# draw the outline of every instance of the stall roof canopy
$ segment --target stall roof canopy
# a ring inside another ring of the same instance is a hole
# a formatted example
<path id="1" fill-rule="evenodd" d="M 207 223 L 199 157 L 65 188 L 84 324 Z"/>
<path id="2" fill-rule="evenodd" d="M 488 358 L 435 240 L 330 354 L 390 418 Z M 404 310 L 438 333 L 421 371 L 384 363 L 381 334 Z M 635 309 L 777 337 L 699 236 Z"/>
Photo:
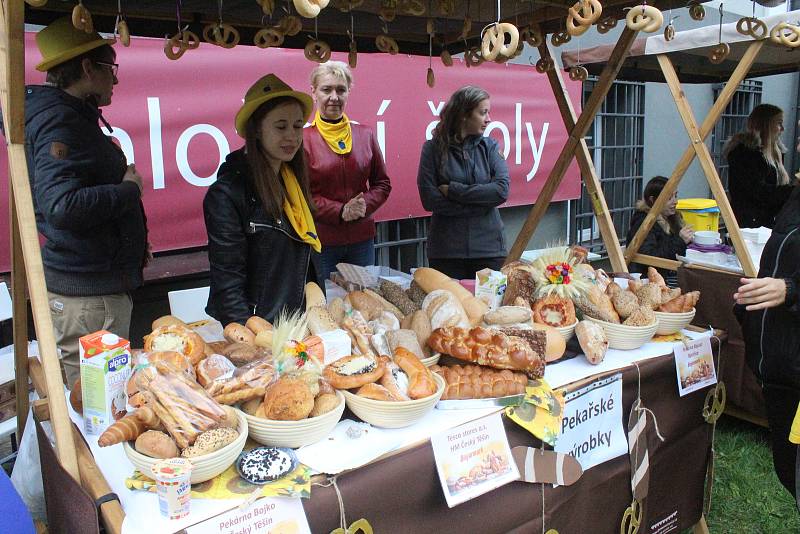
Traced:
<path id="1" fill-rule="evenodd" d="M 724 61 L 718 64 L 712 63 L 709 58 L 713 47 L 720 43 L 720 25 L 712 25 L 676 33 L 673 40 L 667 42 L 661 34 L 636 39 L 618 77 L 625 80 L 642 81 L 664 81 L 656 56 L 665 53 L 669 55 L 682 82 L 689 83 L 709 83 L 726 81 L 754 38 L 740 33 L 736 30 L 737 23 L 722 24 L 721 42 L 729 44 L 731 52 Z M 748 78 L 797 71 L 800 64 L 800 48 L 791 49 L 768 39 L 749 72 Z M 580 63 L 592 74 L 598 74 L 610 56 L 613 46 L 605 45 L 579 50 L 572 50 L 562 53 L 562 59 L 565 69 Z M 762 18 L 769 29 L 781 22 L 797 23 L 800 19 L 800 9 Z"/>
<path id="2" fill-rule="evenodd" d="M 359 51 L 375 51 L 374 38 L 385 30 L 397 41 L 401 53 L 427 55 L 429 50 L 427 19 L 433 16 L 435 23 L 434 54 L 438 55 L 443 46 L 454 53 L 479 44 L 481 29 L 496 19 L 497 2 L 493 0 L 332 0 L 316 19 L 302 19 L 303 31 L 284 42 L 283 47 L 303 48 L 308 41 L 308 36 L 317 31 L 320 39 L 327 41 L 333 50 L 348 51 L 350 25 L 354 30 Z M 182 24 L 188 24 L 191 30 L 199 32 L 205 24 L 219 21 L 220 12 L 223 20 L 240 30 L 242 44 L 252 44 L 253 35 L 262 27 L 274 25 L 287 13 L 296 14 L 291 0 L 272 0 L 275 6 L 271 17 L 264 14 L 258 0 L 121 0 L 122 11 L 133 35 L 161 37 L 168 33 L 174 35 L 179 11 Z M 533 23 L 540 24 L 543 31 L 549 33 L 564 29 L 567 10 L 576 0 L 500 0 L 501 18 L 522 28 Z M 26 5 L 25 22 L 44 25 L 70 12 L 77 1 L 49 0 L 45 6 L 37 8 Z M 118 10 L 118 0 L 84 0 L 84 4 L 92 14 L 97 30 L 111 32 Z M 625 17 L 624 8 L 639 4 L 640 0 L 608 0 L 603 2 L 604 15 L 620 19 Z M 663 10 L 685 6 L 689 0 L 667 0 L 658 4 Z M 473 20 L 472 28 L 466 41 L 458 38 L 467 15 Z M 381 9 L 394 6 L 396 17 L 386 24 L 379 16 Z"/>

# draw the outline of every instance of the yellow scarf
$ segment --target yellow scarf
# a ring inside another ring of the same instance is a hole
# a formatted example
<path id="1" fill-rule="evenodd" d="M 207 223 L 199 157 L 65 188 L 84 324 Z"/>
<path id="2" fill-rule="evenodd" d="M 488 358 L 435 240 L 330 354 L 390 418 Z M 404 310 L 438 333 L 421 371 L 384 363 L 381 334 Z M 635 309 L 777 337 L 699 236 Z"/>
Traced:
<path id="1" fill-rule="evenodd" d="M 281 167 L 281 173 L 286 191 L 286 198 L 284 202 L 283 208 L 287 218 L 298 235 L 303 241 L 311 245 L 316 252 L 321 252 L 321 243 L 317 235 L 314 221 L 310 212 L 308 204 L 298 183 L 297 179 L 292 169 L 284 163 Z"/>
<path id="2" fill-rule="evenodd" d="M 350 153 L 352 146 L 352 132 L 349 119 L 344 113 L 340 122 L 334 123 L 326 122 L 321 117 L 317 109 L 313 123 L 332 151 L 337 154 L 345 154 Z"/>

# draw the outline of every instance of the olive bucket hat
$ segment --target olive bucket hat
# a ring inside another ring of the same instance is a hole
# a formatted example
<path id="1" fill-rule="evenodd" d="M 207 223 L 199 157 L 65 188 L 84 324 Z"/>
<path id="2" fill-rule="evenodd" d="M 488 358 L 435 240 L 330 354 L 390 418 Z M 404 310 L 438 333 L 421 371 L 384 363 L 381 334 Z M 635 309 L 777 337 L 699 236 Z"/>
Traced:
<path id="1" fill-rule="evenodd" d="M 105 39 L 96 32 L 87 33 L 74 27 L 70 17 L 62 17 L 37 33 L 35 37 L 37 46 L 42 56 L 42 61 L 35 67 L 39 71 L 45 72 L 54 67 L 98 47 L 105 45 L 111 45 L 116 41 L 112 39 Z"/>
<path id="2" fill-rule="evenodd" d="M 239 136 L 244 137 L 246 124 L 248 120 L 261 105 L 276 98 L 288 96 L 298 100 L 303 109 L 304 120 L 308 120 L 313 108 L 313 101 L 310 95 L 293 89 L 274 74 L 268 74 L 258 80 L 248 89 L 242 106 L 237 113 L 235 119 L 235 127 Z"/>

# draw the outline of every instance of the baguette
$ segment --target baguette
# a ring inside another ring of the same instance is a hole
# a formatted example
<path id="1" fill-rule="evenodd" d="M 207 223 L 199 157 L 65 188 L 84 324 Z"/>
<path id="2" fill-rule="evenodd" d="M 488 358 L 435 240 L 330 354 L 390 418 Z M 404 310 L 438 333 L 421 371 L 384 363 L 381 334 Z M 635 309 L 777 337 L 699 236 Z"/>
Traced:
<path id="1" fill-rule="evenodd" d="M 267 321 L 261 317 L 257 316 L 252 316 L 246 321 L 245 327 L 252 332 L 257 336 L 261 332 L 274 330 L 272 324 Z"/>

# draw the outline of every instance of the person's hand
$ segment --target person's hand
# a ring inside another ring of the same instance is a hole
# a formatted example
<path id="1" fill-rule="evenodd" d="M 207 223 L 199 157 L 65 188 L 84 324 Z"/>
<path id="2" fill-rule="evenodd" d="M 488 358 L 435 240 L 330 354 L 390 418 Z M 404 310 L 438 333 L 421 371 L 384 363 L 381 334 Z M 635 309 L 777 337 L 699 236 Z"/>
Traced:
<path id="1" fill-rule="evenodd" d="M 693 228 L 689 225 L 687 225 L 680 229 L 679 235 L 684 242 L 688 245 L 694 240 L 694 232 Z"/>
<path id="2" fill-rule="evenodd" d="M 143 192 L 142 177 L 137 171 L 134 164 L 132 164 L 127 167 L 127 169 L 123 178 L 123 182 L 131 182 L 135 184 L 138 188 L 141 196 L 142 190 Z"/>
<path id="3" fill-rule="evenodd" d="M 363 193 L 359 193 L 356 197 L 354 197 L 346 203 L 342 211 L 342 218 L 346 223 L 364 217 L 366 214 L 366 202 L 363 197 Z"/>
<path id="4" fill-rule="evenodd" d="M 779 306 L 785 302 L 787 288 L 786 283 L 783 279 L 770 278 L 758 278 L 754 279 L 744 278 L 740 278 L 741 285 L 734 295 L 734 299 L 736 303 L 746 305 L 746 311 L 754 311 Z"/>
<path id="5" fill-rule="evenodd" d="M 438 187 L 438 188 L 442 194 L 442 195 L 446 197 L 448 196 L 449 186 L 448 184 L 444 184 L 439 186 Z"/>

